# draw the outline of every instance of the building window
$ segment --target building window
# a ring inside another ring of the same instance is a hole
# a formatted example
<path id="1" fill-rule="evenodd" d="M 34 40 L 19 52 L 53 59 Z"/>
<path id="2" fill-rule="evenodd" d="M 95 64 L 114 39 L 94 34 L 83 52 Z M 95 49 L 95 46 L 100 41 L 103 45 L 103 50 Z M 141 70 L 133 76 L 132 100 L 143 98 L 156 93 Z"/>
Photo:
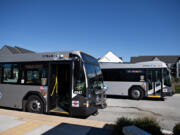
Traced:
<path id="1" fill-rule="evenodd" d="M 3 77 L 2 82 L 5 83 L 18 83 L 19 73 L 19 69 L 17 64 L 3 64 Z"/>

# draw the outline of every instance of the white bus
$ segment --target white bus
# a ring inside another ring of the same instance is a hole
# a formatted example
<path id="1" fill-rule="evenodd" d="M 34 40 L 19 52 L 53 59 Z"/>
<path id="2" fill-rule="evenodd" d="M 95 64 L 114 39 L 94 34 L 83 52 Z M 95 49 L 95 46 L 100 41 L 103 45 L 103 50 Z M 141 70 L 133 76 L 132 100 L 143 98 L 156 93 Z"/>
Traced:
<path id="1" fill-rule="evenodd" d="M 92 114 L 97 112 L 97 105 L 105 104 L 105 99 L 101 98 L 104 94 L 102 75 L 102 73 L 97 59 L 89 55 L 79 51 L 71 51 L 69 52 L 58 52 L 36 53 L 23 54 L 5 55 L 0 55 L 0 107 L 6 107 L 15 108 L 30 112 L 42 113 L 55 112 L 65 114 L 72 116 L 88 116 Z"/>
<path id="2" fill-rule="evenodd" d="M 148 61 L 150 62 L 129 63 L 101 63 L 101 67 L 103 74 L 104 83 L 108 86 L 109 86 L 109 90 L 107 92 L 108 95 L 115 95 L 128 96 L 134 99 L 141 99 L 144 97 L 164 98 L 168 93 L 172 94 L 171 83 L 171 77 L 168 69 L 166 64 L 164 62 L 158 61 Z"/>

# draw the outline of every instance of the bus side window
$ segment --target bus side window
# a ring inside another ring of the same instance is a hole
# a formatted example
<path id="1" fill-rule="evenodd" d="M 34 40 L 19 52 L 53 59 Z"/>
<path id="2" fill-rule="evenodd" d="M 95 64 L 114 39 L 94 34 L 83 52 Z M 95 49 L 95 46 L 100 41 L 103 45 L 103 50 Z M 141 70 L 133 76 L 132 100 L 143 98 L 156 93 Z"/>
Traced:
<path id="1" fill-rule="evenodd" d="M 156 69 L 155 72 L 155 80 L 154 80 L 156 83 L 156 87 L 161 85 L 161 70 L 160 69 Z"/>
<path id="2" fill-rule="evenodd" d="M 2 65 L 0 63 L 0 84 L 2 80 Z"/>
<path id="3" fill-rule="evenodd" d="M 3 82 L 6 83 L 18 83 L 19 73 L 19 69 L 17 64 L 3 64 Z"/>
<path id="4" fill-rule="evenodd" d="M 145 81 L 144 77 L 145 75 L 145 71 L 142 69 L 125 69 L 124 81 L 135 82 Z"/>
<path id="5" fill-rule="evenodd" d="M 103 77 L 104 81 L 122 81 L 123 79 L 123 73 L 121 69 L 104 69 L 102 70 L 103 74 Z"/>
<path id="6" fill-rule="evenodd" d="M 148 90 L 151 90 L 152 89 L 153 77 L 153 70 L 148 69 L 147 72 L 147 79 L 146 80 L 148 84 Z"/>
<path id="7" fill-rule="evenodd" d="M 81 68 L 79 63 L 77 62 L 75 62 L 74 77 L 74 82 L 75 90 L 84 90 L 85 88 L 85 78 L 83 68 Z"/>
<path id="8" fill-rule="evenodd" d="M 22 73 L 22 77 L 21 81 L 22 85 L 24 83 L 30 85 L 41 85 L 46 86 L 47 84 L 47 65 L 39 64 L 25 64 L 24 67 L 24 71 Z"/>
<path id="9" fill-rule="evenodd" d="M 171 87 L 171 83 L 169 71 L 167 69 L 163 69 L 163 75 L 164 85 Z"/>

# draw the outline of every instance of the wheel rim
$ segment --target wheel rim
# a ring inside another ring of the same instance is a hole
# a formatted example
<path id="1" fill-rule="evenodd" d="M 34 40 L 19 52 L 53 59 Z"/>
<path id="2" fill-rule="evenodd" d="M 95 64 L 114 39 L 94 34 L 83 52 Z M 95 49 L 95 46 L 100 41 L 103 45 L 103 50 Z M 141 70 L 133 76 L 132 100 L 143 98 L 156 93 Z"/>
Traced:
<path id="1" fill-rule="evenodd" d="M 141 94 L 139 90 L 133 90 L 132 93 L 132 97 L 135 98 L 139 98 Z"/>
<path id="2" fill-rule="evenodd" d="M 41 105 L 40 101 L 39 101 L 35 99 L 31 101 L 30 104 L 30 108 L 32 112 L 40 112 L 41 108 Z"/>

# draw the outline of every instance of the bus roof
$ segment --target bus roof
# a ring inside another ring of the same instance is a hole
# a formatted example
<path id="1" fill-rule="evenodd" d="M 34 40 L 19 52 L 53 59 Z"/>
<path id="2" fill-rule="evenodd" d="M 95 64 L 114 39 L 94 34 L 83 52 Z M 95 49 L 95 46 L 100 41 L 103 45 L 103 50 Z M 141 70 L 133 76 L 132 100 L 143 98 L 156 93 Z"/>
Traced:
<path id="1" fill-rule="evenodd" d="M 101 63 L 100 65 L 102 69 L 111 69 L 115 68 L 113 69 L 122 68 L 167 68 L 167 66 L 164 62 L 160 61 L 149 61 L 147 62 L 130 63 Z"/>
<path id="2" fill-rule="evenodd" d="M 0 63 L 7 62 L 29 62 L 44 61 L 49 61 L 64 60 L 68 60 L 70 59 L 69 56 L 70 53 L 80 55 L 80 51 L 65 51 L 63 52 L 53 52 L 37 53 L 32 53 L 22 54 L 6 55 L 0 55 Z"/>

